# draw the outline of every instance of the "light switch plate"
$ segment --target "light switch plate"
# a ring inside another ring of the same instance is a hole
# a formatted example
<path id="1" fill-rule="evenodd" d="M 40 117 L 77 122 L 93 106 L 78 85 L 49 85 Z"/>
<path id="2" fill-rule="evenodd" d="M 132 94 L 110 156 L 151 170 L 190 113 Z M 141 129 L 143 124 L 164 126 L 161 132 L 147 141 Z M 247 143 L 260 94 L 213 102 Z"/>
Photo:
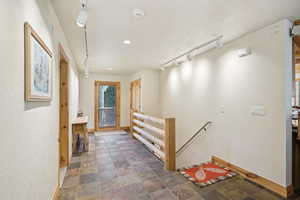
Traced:
<path id="1" fill-rule="evenodd" d="M 265 116 L 266 114 L 266 110 L 264 106 L 252 106 L 251 109 L 251 115 L 256 116 Z"/>

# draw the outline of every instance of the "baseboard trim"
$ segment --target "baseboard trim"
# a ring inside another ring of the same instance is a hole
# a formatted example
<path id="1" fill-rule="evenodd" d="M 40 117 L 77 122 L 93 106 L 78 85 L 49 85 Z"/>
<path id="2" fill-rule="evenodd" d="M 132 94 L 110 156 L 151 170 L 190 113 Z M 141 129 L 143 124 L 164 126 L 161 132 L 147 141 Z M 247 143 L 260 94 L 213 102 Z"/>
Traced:
<path id="1" fill-rule="evenodd" d="M 233 171 L 239 174 L 246 179 L 255 183 L 265 188 L 270 190 L 275 193 L 285 198 L 290 197 L 294 192 L 293 187 L 294 186 L 290 185 L 286 187 L 280 185 L 272 181 L 248 171 L 230 163 L 223 160 L 215 156 L 212 156 L 212 162 L 216 162 L 231 169 Z"/>
<path id="2" fill-rule="evenodd" d="M 94 134 L 95 133 L 95 129 L 88 129 L 88 133 L 90 134 Z"/>
<path id="3" fill-rule="evenodd" d="M 123 126 L 125 127 L 120 127 L 120 129 L 125 131 L 129 133 L 130 129 L 128 126 Z"/>
<path id="4" fill-rule="evenodd" d="M 58 185 L 57 187 L 53 195 L 53 196 L 52 200 L 58 200 L 58 197 L 60 189 Z"/>

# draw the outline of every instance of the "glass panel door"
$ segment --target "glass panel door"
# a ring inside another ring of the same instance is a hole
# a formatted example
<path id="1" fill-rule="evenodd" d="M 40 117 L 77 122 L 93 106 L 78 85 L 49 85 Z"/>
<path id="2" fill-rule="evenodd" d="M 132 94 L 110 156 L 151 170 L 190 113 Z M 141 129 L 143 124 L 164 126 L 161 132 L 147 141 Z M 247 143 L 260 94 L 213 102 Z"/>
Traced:
<path id="1" fill-rule="evenodd" d="M 100 85 L 98 94 L 99 96 L 98 100 L 99 98 L 98 106 L 99 104 L 98 110 L 99 118 L 98 125 L 100 128 L 115 127 L 116 125 L 116 86 L 112 85 Z"/>

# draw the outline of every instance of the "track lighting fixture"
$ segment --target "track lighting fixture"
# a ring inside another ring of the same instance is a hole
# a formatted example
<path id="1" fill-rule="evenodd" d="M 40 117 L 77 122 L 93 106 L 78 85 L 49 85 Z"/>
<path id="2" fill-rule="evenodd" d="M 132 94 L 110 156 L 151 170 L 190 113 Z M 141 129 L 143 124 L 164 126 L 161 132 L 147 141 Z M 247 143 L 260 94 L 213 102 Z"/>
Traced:
<path id="1" fill-rule="evenodd" d="M 161 66 L 165 68 L 173 64 L 174 65 L 180 65 L 185 59 L 184 60 L 185 56 L 187 60 L 190 61 L 192 60 L 192 55 L 196 55 L 200 53 L 199 52 L 198 50 L 203 48 L 207 46 L 212 44 L 219 48 L 223 46 L 223 44 L 221 40 L 224 37 L 221 35 L 217 36 L 215 38 L 208 41 L 186 52 L 168 61 L 161 65 Z"/>

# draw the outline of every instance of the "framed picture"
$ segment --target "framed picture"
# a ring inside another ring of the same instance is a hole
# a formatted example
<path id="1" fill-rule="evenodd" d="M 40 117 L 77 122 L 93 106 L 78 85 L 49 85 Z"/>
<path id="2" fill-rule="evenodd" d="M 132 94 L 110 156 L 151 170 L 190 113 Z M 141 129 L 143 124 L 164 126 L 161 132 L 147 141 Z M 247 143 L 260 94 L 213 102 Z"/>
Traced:
<path id="1" fill-rule="evenodd" d="M 52 53 L 43 41 L 28 23 L 25 23 L 24 27 L 25 29 L 25 101 L 51 101 L 52 97 Z"/>

